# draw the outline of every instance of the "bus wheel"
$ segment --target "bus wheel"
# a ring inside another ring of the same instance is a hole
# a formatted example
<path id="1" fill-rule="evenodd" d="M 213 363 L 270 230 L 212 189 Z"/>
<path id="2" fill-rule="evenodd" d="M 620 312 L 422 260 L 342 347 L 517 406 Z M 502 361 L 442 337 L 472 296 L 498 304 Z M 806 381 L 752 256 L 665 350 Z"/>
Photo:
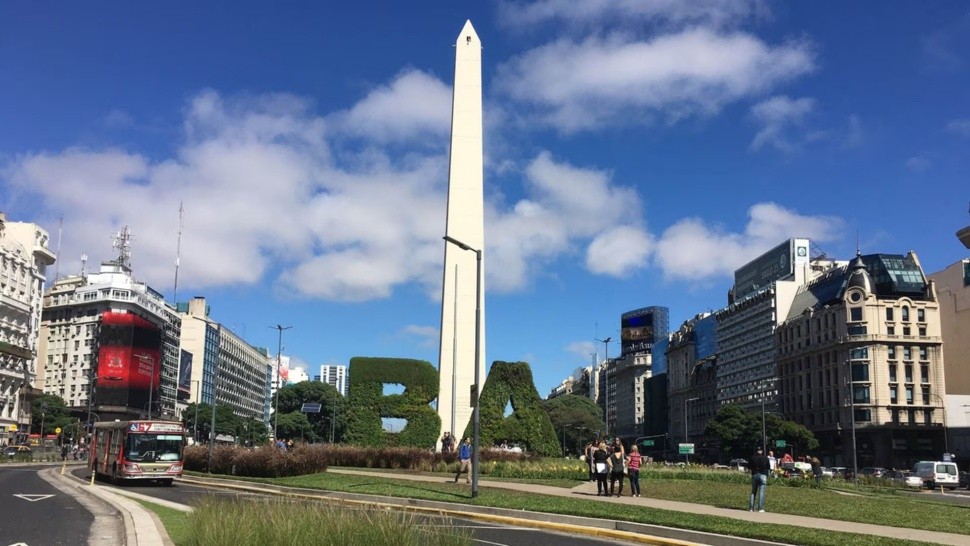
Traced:
<path id="1" fill-rule="evenodd" d="M 92 463 L 91 469 L 92 477 L 96 479 L 97 479 L 97 467 L 98 469 L 97 462 L 96 458 Z"/>
<path id="2" fill-rule="evenodd" d="M 159 481 L 161 485 L 170 487 L 173 486 L 173 479 L 162 479 L 164 480 L 159 480 Z"/>

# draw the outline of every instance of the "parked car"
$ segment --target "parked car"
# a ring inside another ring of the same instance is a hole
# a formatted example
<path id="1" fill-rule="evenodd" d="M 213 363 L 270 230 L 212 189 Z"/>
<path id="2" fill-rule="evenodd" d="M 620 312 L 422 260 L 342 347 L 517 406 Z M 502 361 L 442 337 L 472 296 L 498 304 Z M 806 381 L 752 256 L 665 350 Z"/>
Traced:
<path id="1" fill-rule="evenodd" d="M 908 471 L 894 471 L 889 474 L 889 478 L 895 483 L 909 487 L 913 487 L 918 489 L 924 487 L 923 479 L 920 477 Z"/>
<path id="2" fill-rule="evenodd" d="M 730 467 L 740 471 L 747 470 L 748 461 L 742 458 L 737 458 L 732 460 L 728 463 Z"/>
<path id="3" fill-rule="evenodd" d="M 859 470 L 860 477 L 875 477 L 873 478 L 885 477 L 889 470 L 879 467 L 866 467 Z"/>
<path id="4" fill-rule="evenodd" d="M 779 465 L 780 471 L 784 477 L 795 478 L 805 478 L 812 477 L 811 463 L 799 462 L 784 462 Z"/>
<path id="5" fill-rule="evenodd" d="M 939 487 L 944 487 L 955 489 L 959 487 L 959 474 L 956 463 L 939 461 L 920 461 L 914 465 L 912 473 L 920 477 L 926 486 L 932 489 Z"/>
<path id="6" fill-rule="evenodd" d="M 959 483 L 959 487 L 970 489 L 970 472 L 960 472 Z"/>
<path id="7" fill-rule="evenodd" d="M 820 467 L 823 477 L 831 478 L 835 477 L 835 474 L 832 468 L 826 467 L 822 466 L 824 467 Z"/>
<path id="8" fill-rule="evenodd" d="M 12 459 L 16 458 L 21 459 L 32 459 L 32 451 L 30 447 L 25 445 L 13 445 L 5 447 L 5 453 L 8 459 Z"/>
<path id="9" fill-rule="evenodd" d="M 828 467 L 828 471 L 832 472 L 832 477 L 838 478 L 847 479 L 851 473 L 851 470 L 846 467 L 836 466 Z"/>

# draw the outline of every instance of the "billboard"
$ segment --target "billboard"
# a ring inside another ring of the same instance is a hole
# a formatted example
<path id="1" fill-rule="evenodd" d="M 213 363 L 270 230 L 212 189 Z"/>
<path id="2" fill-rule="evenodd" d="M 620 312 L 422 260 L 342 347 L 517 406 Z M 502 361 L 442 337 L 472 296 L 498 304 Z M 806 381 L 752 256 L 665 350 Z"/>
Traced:
<path id="1" fill-rule="evenodd" d="M 100 330 L 98 336 L 98 357 L 96 390 L 94 403 L 98 405 L 126 407 L 140 412 L 146 410 L 149 400 L 149 390 L 158 391 L 161 371 L 160 360 L 162 340 L 162 332 L 158 326 L 134 314 L 107 311 L 102 314 Z"/>
<path id="2" fill-rule="evenodd" d="M 656 341 L 666 338 L 668 334 L 668 308 L 660 306 L 651 306 L 627 312 L 621 315 L 621 355 L 649 351 Z"/>
<path id="3" fill-rule="evenodd" d="M 187 400 L 190 398 L 192 369 L 193 359 L 193 354 L 185 350 L 180 350 L 178 391 L 177 394 L 177 400 Z"/>
<path id="4" fill-rule="evenodd" d="M 789 276 L 794 273 L 794 261 L 792 255 L 793 240 L 788 240 L 745 265 L 735 271 L 735 282 L 734 289 L 735 299 L 740 299 L 775 281 Z"/>

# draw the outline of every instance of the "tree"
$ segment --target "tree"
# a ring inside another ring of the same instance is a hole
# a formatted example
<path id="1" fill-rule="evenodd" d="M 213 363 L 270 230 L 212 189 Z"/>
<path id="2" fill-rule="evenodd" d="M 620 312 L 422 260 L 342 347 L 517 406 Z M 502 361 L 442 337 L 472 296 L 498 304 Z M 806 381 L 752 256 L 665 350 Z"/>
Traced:
<path id="1" fill-rule="evenodd" d="M 261 418 L 250 417 L 248 418 L 238 418 L 238 427 L 236 431 L 236 435 L 242 445 L 251 446 L 255 446 L 265 444 L 269 439 L 269 430 L 267 425 L 263 422 Z"/>
<path id="2" fill-rule="evenodd" d="M 762 416 L 760 411 L 747 411 L 736 405 L 727 405 L 722 408 L 707 426 L 705 433 L 720 438 L 722 450 L 728 458 L 746 455 L 762 445 L 762 441 L 767 441 L 770 447 L 775 440 L 785 440 L 788 445 L 796 446 L 805 452 L 813 451 L 820 445 L 812 432 L 802 425 L 785 419 L 780 415 L 769 413 L 764 415 L 764 438 L 762 434 Z"/>
<path id="3" fill-rule="evenodd" d="M 217 406 L 216 414 L 216 425 L 215 429 L 217 434 L 227 434 L 237 436 L 241 427 L 241 418 L 235 415 L 232 409 L 227 404 Z M 203 403 L 198 405 L 198 441 L 205 442 L 209 440 L 212 420 L 212 405 Z M 194 403 L 189 403 L 183 413 L 182 420 L 187 429 L 195 430 L 195 418 L 196 412 Z"/>
<path id="4" fill-rule="evenodd" d="M 553 398 L 543 401 L 543 405 L 555 429 L 562 439 L 564 433 L 567 453 L 577 453 L 582 450 L 583 443 L 605 429 L 602 412 L 597 404 L 588 397 L 570 394 Z"/>
<path id="5" fill-rule="evenodd" d="M 64 400 L 60 396 L 49 394 L 43 394 L 35 399 L 32 404 L 31 432 L 44 435 L 55 434 L 55 429 L 60 428 L 64 431 L 76 425 L 77 419 L 71 415 Z"/>
<path id="6" fill-rule="evenodd" d="M 710 420 L 704 433 L 719 438 L 722 449 L 726 457 L 730 458 L 748 454 L 756 447 L 761 445 L 761 427 L 760 416 L 756 417 L 751 413 L 736 405 L 726 405 L 720 409 L 714 418 Z"/>
<path id="7" fill-rule="evenodd" d="M 298 411 L 282 414 L 281 412 L 278 419 L 277 426 L 278 437 L 281 439 L 300 439 L 311 442 L 316 440 L 314 432 L 306 414 Z"/>
<path id="8" fill-rule="evenodd" d="M 319 413 L 307 413 L 306 416 L 317 440 L 330 441 L 332 436 L 335 442 L 339 442 L 343 436 L 347 423 L 346 400 L 335 387 L 329 384 L 317 381 L 304 381 L 299 383 L 285 386 L 278 390 L 280 416 L 293 412 L 300 412 L 304 403 L 319 403 L 321 408 Z M 276 401 L 274 396 L 273 402 L 275 406 Z"/>

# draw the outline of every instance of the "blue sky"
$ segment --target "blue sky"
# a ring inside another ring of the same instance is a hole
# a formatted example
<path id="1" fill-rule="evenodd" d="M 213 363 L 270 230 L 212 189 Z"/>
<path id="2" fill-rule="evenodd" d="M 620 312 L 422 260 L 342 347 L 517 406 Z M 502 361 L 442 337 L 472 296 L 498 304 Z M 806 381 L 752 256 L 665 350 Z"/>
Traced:
<path id="1" fill-rule="evenodd" d="M 791 236 L 807 236 L 832 257 L 851 257 L 858 233 L 863 252 L 917 253 L 929 273 L 967 256 L 953 232 L 968 223 L 970 127 L 970 8 L 963 2 L 767 2 L 745 1 L 549 0 L 513 3 L 404 2 L 154 3 L 4 2 L 0 7 L 0 205 L 12 220 L 38 222 L 55 237 L 63 216 L 60 274 L 79 272 L 82 253 L 93 263 L 111 257 L 110 234 L 127 224 L 134 234 L 133 261 L 137 276 L 172 297 L 179 202 L 186 207 L 178 296 L 206 295 L 215 317 L 257 346 L 277 347 L 275 324 L 289 325 L 283 350 L 317 371 L 323 363 L 346 363 L 352 356 L 397 356 L 437 361 L 453 44 L 466 19 L 471 19 L 483 42 L 486 136 L 486 359 L 529 361 L 542 396 L 603 347 L 592 338 L 618 335 L 620 313 L 650 304 L 669 306 L 672 329 L 698 312 L 723 307 L 735 267 Z"/>

